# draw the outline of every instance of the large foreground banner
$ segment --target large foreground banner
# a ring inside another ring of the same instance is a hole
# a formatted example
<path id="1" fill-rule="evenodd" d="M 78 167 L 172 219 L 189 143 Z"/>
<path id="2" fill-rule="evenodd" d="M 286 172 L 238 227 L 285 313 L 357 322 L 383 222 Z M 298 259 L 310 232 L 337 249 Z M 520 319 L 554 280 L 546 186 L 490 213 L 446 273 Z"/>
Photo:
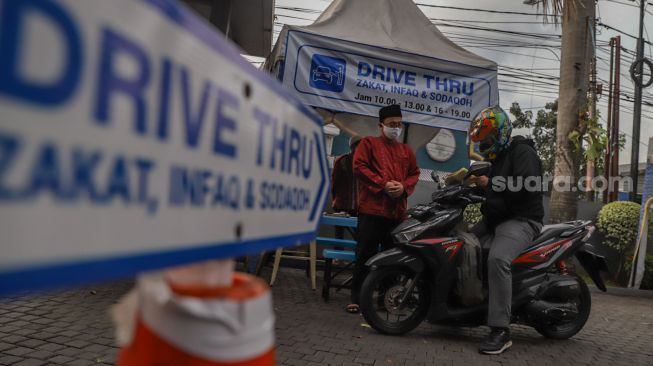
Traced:
<path id="1" fill-rule="evenodd" d="M 255 69 L 239 55 L 238 50 L 196 16 L 173 0 L 52 1 L 0 0 L 0 265 L 0 293 L 121 277 L 140 271 L 200 260 L 237 256 L 282 246 L 304 243 L 313 240 L 328 189 L 328 173 L 320 118 L 270 76 Z"/>
<path id="2" fill-rule="evenodd" d="M 497 69 L 488 69 L 456 62 L 321 36 L 296 30 L 288 30 L 284 68 L 282 75 L 283 83 L 297 94 L 302 101 L 312 106 L 375 117 L 380 106 L 398 103 L 403 109 L 405 121 L 431 126 L 466 131 L 471 119 L 484 108 L 498 103 Z"/>

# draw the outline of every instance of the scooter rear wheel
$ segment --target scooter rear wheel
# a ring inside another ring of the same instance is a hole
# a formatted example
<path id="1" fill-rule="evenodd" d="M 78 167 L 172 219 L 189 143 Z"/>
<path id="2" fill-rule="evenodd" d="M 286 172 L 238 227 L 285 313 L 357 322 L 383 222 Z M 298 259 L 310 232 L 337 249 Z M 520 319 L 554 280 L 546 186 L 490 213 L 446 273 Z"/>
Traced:
<path id="1" fill-rule="evenodd" d="M 360 296 L 360 303 L 361 311 L 365 319 L 371 327 L 382 333 L 392 335 L 401 335 L 414 329 L 423 321 L 427 314 L 431 297 L 430 288 L 424 281 L 418 280 L 413 289 L 406 299 L 404 303 L 399 303 L 406 291 L 409 284 L 417 275 L 404 268 L 380 268 L 370 272 L 365 279 L 361 287 Z"/>
<path id="2" fill-rule="evenodd" d="M 542 323 L 535 326 L 537 332 L 546 337 L 552 339 L 564 340 L 572 337 L 576 334 L 583 328 L 589 317 L 591 309 L 591 295 L 588 287 L 582 278 L 574 274 L 580 285 L 580 293 L 577 299 L 572 299 L 578 308 L 578 316 L 573 320 L 563 323 Z"/>

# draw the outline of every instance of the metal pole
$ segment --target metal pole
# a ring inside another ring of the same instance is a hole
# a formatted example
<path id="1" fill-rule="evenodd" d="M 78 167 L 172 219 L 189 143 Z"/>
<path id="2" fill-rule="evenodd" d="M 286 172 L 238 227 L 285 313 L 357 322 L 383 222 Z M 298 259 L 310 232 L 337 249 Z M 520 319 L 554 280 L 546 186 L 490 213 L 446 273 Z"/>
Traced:
<path id="1" fill-rule="evenodd" d="M 614 173 L 612 170 L 612 124 L 613 100 L 614 64 L 613 66 L 615 47 L 615 39 L 614 37 L 610 39 L 611 52 L 610 55 L 609 82 L 608 100 L 607 119 L 607 143 L 604 161 L 604 174 L 609 183 Z M 603 203 L 609 203 L 612 192 L 612 185 L 608 183 L 608 187 L 603 196 Z"/>
<path id="2" fill-rule="evenodd" d="M 615 53 L 615 71 L 613 104 L 612 135 L 612 139 L 611 146 L 612 150 L 611 155 L 612 173 L 614 177 L 619 177 L 619 137 L 620 127 L 619 129 L 620 121 L 620 77 L 621 43 L 621 36 L 616 36 Z M 618 197 L 618 184 L 615 180 L 613 187 L 611 201 L 616 201 Z"/>
<path id="3" fill-rule="evenodd" d="M 632 181 L 632 190 L 630 196 L 630 201 L 636 201 L 637 187 L 637 181 L 639 174 L 638 164 L 639 160 L 640 123 L 641 123 L 642 84 L 643 80 L 643 63 L 638 62 L 636 73 L 638 80 L 635 80 L 634 112 L 633 121 L 632 146 L 631 153 L 631 163 L 630 174 Z M 640 0 L 640 12 L 639 37 L 637 43 L 637 55 L 635 61 L 636 62 L 643 59 L 644 53 L 643 27 L 644 15 L 646 0 Z"/>

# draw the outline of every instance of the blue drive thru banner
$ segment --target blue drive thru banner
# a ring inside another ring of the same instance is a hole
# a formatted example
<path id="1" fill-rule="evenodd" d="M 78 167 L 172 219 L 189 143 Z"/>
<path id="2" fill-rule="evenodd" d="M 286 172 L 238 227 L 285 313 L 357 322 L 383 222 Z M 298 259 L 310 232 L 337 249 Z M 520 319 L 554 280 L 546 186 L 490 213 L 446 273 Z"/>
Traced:
<path id="1" fill-rule="evenodd" d="M 123 277 L 142 271 L 201 260 L 231 257 L 312 241 L 328 191 L 328 172 L 320 118 L 275 80 L 251 66 L 223 36 L 174 0 L 53 1 L 37 0 L 0 0 L 0 248 L 0 295 L 26 289 L 37 289 Z M 338 81 L 337 60 L 317 59 L 315 85 L 325 87 L 325 80 Z"/>
<path id="2" fill-rule="evenodd" d="M 471 119 L 484 108 L 498 104 L 499 98 L 496 67 L 482 67 L 430 56 L 419 55 L 397 49 L 391 49 L 334 38 L 293 29 L 286 31 L 283 77 L 283 83 L 307 104 L 329 110 L 376 117 L 381 106 L 392 104 L 401 104 L 404 121 L 430 126 L 467 131 Z M 455 59 L 456 53 L 448 49 L 442 49 L 442 57 L 449 56 Z"/>

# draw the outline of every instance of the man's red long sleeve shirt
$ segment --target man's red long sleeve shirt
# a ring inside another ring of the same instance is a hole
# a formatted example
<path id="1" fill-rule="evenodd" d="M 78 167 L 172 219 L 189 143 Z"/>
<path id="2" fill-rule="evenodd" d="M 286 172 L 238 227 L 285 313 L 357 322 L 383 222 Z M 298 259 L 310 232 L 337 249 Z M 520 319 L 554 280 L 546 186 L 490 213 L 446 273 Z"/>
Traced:
<path id="1" fill-rule="evenodd" d="M 358 181 L 358 205 L 359 213 L 380 216 L 390 219 L 397 220 L 403 219 L 407 205 L 407 197 L 412 194 L 419 178 L 420 171 L 417 165 L 415 155 L 409 146 L 382 136 L 377 137 L 367 137 L 362 139 L 355 152 L 353 165 L 354 173 Z M 384 190 L 386 183 L 392 180 L 399 182 L 403 185 L 405 191 L 403 195 L 395 199 L 389 196 Z"/>

